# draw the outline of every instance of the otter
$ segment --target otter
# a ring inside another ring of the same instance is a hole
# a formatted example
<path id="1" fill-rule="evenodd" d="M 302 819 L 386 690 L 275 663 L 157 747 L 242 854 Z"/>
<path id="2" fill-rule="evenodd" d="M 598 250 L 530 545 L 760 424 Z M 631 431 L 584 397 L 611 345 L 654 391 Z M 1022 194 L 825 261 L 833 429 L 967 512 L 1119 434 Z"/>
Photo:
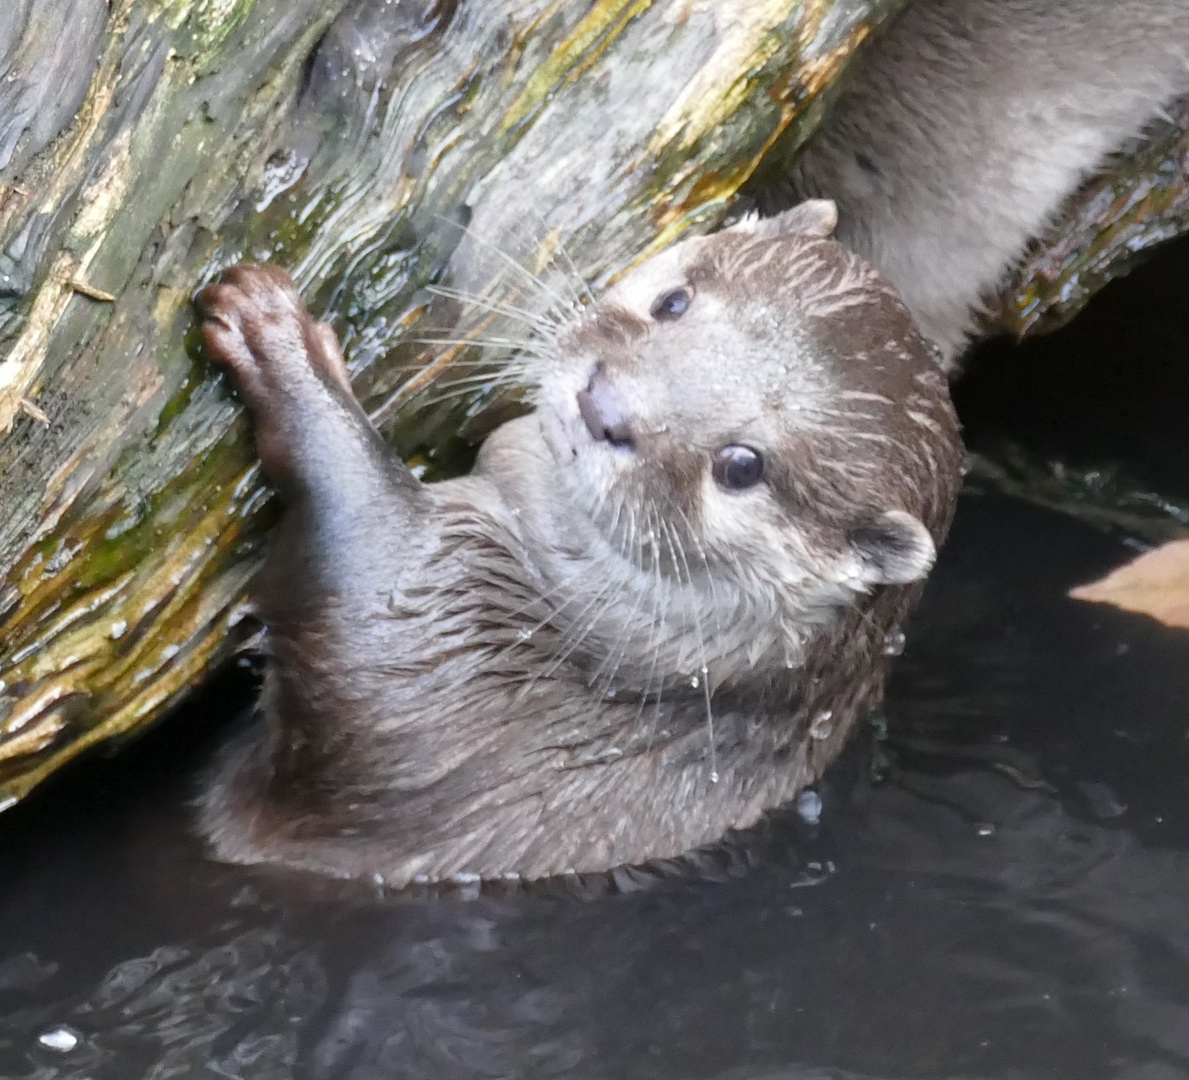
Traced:
<path id="1" fill-rule="evenodd" d="M 684 243 L 635 270 L 595 304 L 545 333 L 535 348 L 536 412 L 498 428 L 469 478 L 423 486 L 383 446 L 353 398 L 333 334 L 311 320 L 279 270 L 241 267 L 198 297 L 210 353 L 236 377 L 256 423 L 261 462 L 287 508 L 256 592 L 270 648 L 260 728 L 232 751 L 202 799 L 202 825 L 220 857 L 242 862 L 275 861 L 342 876 L 377 875 L 387 882 L 592 870 L 680 854 L 750 824 L 822 772 L 862 710 L 880 698 L 887 648 L 912 605 L 951 515 L 962 456 L 945 386 L 988 298 L 1079 184 L 1189 86 L 1189 24 L 1183 0 L 914 0 L 876 42 L 816 136 L 759 205 L 775 216 Z"/>
<path id="2" fill-rule="evenodd" d="M 883 689 L 886 666 L 952 516 L 965 458 L 941 360 L 890 285 L 863 259 L 832 240 L 834 205 L 812 200 L 769 219 L 748 218 L 714 235 L 685 240 L 630 271 L 594 303 L 573 309 L 542 332 L 529 352 L 534 412 L 506 422 L 486 439 L 470 476 L 422 484 L 381 440 L 354 397 L 333 331 L 309 317 L 285 272 L 270 266 L 235 266 L 196 297 L 207 353 L 232 375 L 254 420 L 259 458 L 285 509 L 255 587 L 255 607 L 268 632 L 261 722 L 228 750 L 200 801 L 201 828 L 222 860 L 270 863 L 391 884 L 588 873 L 680 856 L 749 826 L 818 777 Z"/>

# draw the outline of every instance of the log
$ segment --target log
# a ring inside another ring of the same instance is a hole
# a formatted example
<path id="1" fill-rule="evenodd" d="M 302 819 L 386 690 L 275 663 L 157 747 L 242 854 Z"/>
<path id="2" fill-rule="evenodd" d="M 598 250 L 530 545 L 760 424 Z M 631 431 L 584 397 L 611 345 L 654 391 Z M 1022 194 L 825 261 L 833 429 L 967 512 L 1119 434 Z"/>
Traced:
<path id="1" fill-rule="evenodd" d="M 500 276 L 484 253 L 523 237 L 548 277 L 562 244 L 578 275 L 596 289 L 631 262 L 689 229 L 716 225 L 770 146 L 806 139 L 845 63 L 897 7 L 898 0 L 767 0 L 729 5 L 677 0 L 189 0 L 10 0 L 0 20 L 6 79 L 0 82 L 0 741 L 0 807 L 10 805 L 83 749 L 150 725 L 244 638 L 244 596 L 270 516 L 246 425 L 227 387 L 204 366 L 190 331 L 189 297 L 221 267 L 248 256 L 288 266 L 314 309 L 340 329 L 359 396 L 403 451 L 436 465 L 460 420 L 457 409 L 412 409 L 425 347 L 401 343 L 420 320 L 449 326 L 450 305 L 423 288 L 439 280 L 479 294 Z M 439 372 L 463 353 L 456 347 L 431 364 Z"/>
<path id="2" fill-rule="evenodd" d="M 759 0 L 740 5 L 683 0 L 98 0 L 7 0 L 0 17 L 0 403 L 0 809 L 13 803 L 85 748 L 144 730 L 251 633 L 243 599 L 271 516 L 246 424 L 229 390 L 204 364 L 191 333 L 190 295 L 223 266 L 248 256 L 289 267 L 313 308 L 341 331 L 358 395 L 400 450 L 430 473 L 450 471 L 497 379 L 437 405 L 425 405 L 424 388 L 472 356 L 461 345 L 437 354 L 412 340 L 428 325 L 460 337 L 516 335 L 512 319 L 475 320 L 428 285 L 443 282 L 472 295 L 510 286 L 503 250 L 540 272 L 551 290 L 580 279 L 593 289 L 686 230 L 718 225 L 767 162 L 788 161 L 817 125 L 846 66 L 903 0 Z M 1185 119 L 1180 113 L 1112 174 L 1095 183 L 1027 262 L 989 326 L 1022 334 L 1066 317 L 1149 244 L 1186 229 Z M 511 303 L 532 309 L 543 296 L 515 290 Z"/>

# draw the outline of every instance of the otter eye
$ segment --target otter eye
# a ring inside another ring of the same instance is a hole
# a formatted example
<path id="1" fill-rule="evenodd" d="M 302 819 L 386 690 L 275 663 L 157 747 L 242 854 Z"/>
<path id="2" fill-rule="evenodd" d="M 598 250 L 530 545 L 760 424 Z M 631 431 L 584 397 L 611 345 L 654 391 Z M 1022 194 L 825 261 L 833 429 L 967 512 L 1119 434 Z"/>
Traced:
<path id="1" fill-rule="evenodd" d="M 742 490 L 753 486 L 762 480 L 764 472 L 764 458 L 759 452 L 749 447 L 740 445 L 727 445 L 715 454 L 712 465 L 712 474 L 715 480 L 721 487 L 731 490 Z"/>
<path id="2" fill-rule="evenodd" d="M 681 317 L 686 311 L 692 301 L 692 294 L 687 288 L 680 288 L 661 295 L 653 304 L 650 310 L 652 317 L 659 321 L 673 321 Z"/>

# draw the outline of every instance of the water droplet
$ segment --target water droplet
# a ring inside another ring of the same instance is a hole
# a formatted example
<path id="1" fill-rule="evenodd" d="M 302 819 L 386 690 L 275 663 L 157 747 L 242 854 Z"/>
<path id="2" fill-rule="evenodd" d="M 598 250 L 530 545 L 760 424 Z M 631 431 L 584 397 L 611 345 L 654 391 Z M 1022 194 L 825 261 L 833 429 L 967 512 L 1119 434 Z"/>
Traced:
<path id="1" fill-rule="evenodd" d="M 709 775 L 709 779 L 712 784 L 716 784 L 719 782 L 720 776 L 717 770 L 711 770 Z"/>
<path id="2" fill-rule="evenodd" d="M 798 814 L 806 824 L 815 825 L 820 822 L 822 807 L 822 801 L 820 795 L 815 791 L 807 789 L 801 792 L 797 799 L 796 806 Z"/>
<path id="3" fill-rule="evenodd" d="M 611 700 L 615 698 L 617 692 L 615 688 L 609 688 L 604 695 L 606 699 Z"/>
<path id="4" fill-rule="evenodd" d="M 810 738 L 817 740 L 826 740 L 831 734 L 833 729 L 832 720 L 832 710 L 824 710 L 813 719 L 808 732 Z"/>
<path id="5" fill-rule="evenodd" d="M 977 826 L 976 832 L 980 836 L 985 837 L 993 835 L 995 831 L 994 825 L 987 823 L 982 823 Z"/>
<path id="6" fill-rule="evenodd" d="M 45 1048 L 62 1053 L 67 1053 L 75 1049 L 79 1041 L 79 1035 L 71 1029 L 63 1025 L 45 1031 L 38 1036 L 38 1043 Z"/>
<path id="7" fill-rule="evenodd" d="M 112 624 L 109 632 L 111 639 L 116 640 L 122 637 L 127 630 L 127 621 L 121 620 Z"/>
<path id="8" fill-rule="evenodd" d="M 170 644 L 163 649 L 161 655 L 164 660 L 169 660 L 176 656 L 180 651 L 180 647 L 176 644 Z"/>
<path id="9" fill-rule="evenodd" d="M 690 678 L 690 687 L 697 689 L 700 685 L 699 676 L 695 675 Z"/>
<path id="10" fill-rule="evenodd" d="M 533 635 L 533 630 L 526 628 L 519 630 L 517 634 L 518 641 L 527 641 L 531 639 Z"/>
<path id="11" fill-rule="evenodd" d="M 903 653 L 905 646 L 905 635 L 901 632 L 897 632 L 886 636 L 884 644 L 883 651 L 885 655 L 894 656 L 898 656 Z"/>

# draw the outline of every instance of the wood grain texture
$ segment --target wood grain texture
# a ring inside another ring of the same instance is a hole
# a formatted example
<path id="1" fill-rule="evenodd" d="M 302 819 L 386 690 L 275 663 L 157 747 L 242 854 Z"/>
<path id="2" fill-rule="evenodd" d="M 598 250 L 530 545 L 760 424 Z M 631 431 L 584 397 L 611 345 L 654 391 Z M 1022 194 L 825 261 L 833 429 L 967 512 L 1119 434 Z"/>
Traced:
<path id="1" fill-rule="evenodd" d="M 153 722 L 231 648 L 242 631 L 243 598 L 269 517 L 246 425 L 232 396 L 187 343 L 190 295 L 221 267 L 247 256 L 290 267 L 312 306 L 341 330 L 359 396 L 405 449 L 433 446 L 458 423 L 457 411 L 409 413 L 409 370 L 428 361 L 423 347 L 401 343 L 428 308 L 424 285 L 441 279 L 475 292 L 492 273 L 488 245 L 514 246 L 528 230 L 533 251 L 564 246 L 595 288 L 644 253 L 689 229 L 716 224 L 771 144 L 806 138 L 821 112 L 815 106 L 857 47 L 896 8 L 895 0 L 768 0 L 733 6 L 690 0 L 441 0 L 85 0 L 23 0 L 0 15 L 0 41 L 15 77 L 4 89 L 0 191 L 0 805 L 12 802 L 83 748 Z M 66 107 L 47 109 L 36 83 L 49 70 L 61 78 Z"/>

